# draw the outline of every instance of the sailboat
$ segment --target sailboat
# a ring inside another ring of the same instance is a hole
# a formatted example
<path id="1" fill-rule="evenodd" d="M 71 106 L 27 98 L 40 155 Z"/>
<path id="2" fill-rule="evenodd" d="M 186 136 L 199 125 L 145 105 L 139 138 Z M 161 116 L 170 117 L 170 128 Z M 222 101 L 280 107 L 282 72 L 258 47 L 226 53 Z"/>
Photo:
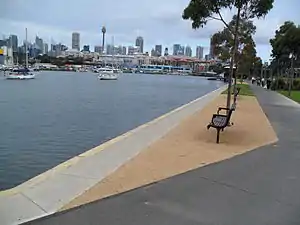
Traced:
<path id="1" fill-rule="evenodd" d="M 112 44 L 113 48 L 113 52 L 112 56 L 113 60 L 112 67 L 107 67 L 107 66 L 103 68 L 98 69 L 99 75 L 98 74 L 98 79 L 103 80 L 116 80 L 118 79 L 118 75 L 119 75 L 118 69 L 114 68 L 114 50 L 115 52 L 114 44 L 114 40 L 113 38 Z"/>
<path id="2" fill-rule="evenodd" d="M 25 68 L 21 69 L 19 68 L 13 69 L 10 73 L 6 75 L 6 79 L 15 80 L 24 80 L 33 79 L 35 78 L 35 74 L 31 72 L 28 68 L 28 55 L 27 38 L 27 28 L 25 29 L 26 33 L 26 37 L 25 48 L 26 52 L 25 57 L 26 55 L 26 61 Z"/>

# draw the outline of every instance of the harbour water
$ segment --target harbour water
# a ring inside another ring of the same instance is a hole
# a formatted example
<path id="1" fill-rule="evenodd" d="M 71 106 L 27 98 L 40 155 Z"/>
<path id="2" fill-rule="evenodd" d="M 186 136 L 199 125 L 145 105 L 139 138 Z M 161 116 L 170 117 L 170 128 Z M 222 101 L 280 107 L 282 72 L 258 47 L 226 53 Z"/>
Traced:
<path id="1" fill-rule="evenodd" d="M 215 81 L 209 81 L 201 77 L 136 74 L 122 74 L 117 81 L 98 81 L 96 74 L 88 73 L 60 72 L 40 72 L 36 79 L 24 81 L 5 80 L 4 76 L 0 76 L 0 190 L 13 187 L 87 150 L 174 109 L 220 87 L 222 83 Z"/>

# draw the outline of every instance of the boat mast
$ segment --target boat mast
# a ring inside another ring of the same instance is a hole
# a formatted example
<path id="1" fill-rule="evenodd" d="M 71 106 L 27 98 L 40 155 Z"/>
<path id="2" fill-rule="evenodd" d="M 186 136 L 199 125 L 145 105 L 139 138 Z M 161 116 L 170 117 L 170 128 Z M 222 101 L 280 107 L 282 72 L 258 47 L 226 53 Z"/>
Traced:
<path id="1" fill-rule="evenodd" d="M 25 63 L 25 67 L 28 68 L 28 53 L 27 38 L 27 28 L 25 28 L 26 37 L 25 38 L 25 61 L 26 59 Z"/>
<path id="2" fill-rule="evenodd" d="M 112 66 L 114 69 L 114 55 L 115 51 L 114 40 L 114 36 L 112 36 L 112 61 L 113 61 Z"/>

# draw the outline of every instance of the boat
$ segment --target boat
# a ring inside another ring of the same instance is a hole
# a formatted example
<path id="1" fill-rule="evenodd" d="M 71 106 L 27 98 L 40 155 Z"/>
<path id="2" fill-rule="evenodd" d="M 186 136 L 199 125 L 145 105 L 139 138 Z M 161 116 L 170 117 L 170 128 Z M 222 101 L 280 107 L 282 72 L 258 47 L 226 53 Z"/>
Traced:
<path id="1" fill-rule="evenodd" d="M 119 69 L 114 67 L 114 49 L 112 54 L 113 60 L 112 67 L 107 67 L 107 66 L 103 68 L 99 68 L 98 71 L 99 72 L 98 79 L 103 80 L 117 80 L 118 78 L 119 73 L 120 75 L 120 71 Z M 114 37 L 112 37 L 112 46 L 114 46 Z"/>
<path id="2" fill-rule="evenodd" d="M 10 73 L 6 75 L 6 79 L 13 80 L 23 80 L 34 79 L 35 77 L 35 75 L 26 68 L 22 68 L 24 69 L 15 69 L 11 71 L 13 72 L 10 72 Z"/>
<path id="3" fill-rule="evenodd" d="M 10 72 L 6 75 L 6 79 L 13 80 L 24 80 L 33 79 L 35 78 L 35 74 L 33 73 L 33 69 L 29 68 L 28 63 L 28 58 L 27 41 L 27 28 L 25 29 L 26 33 L 26 39 L 25 46 L 26 52 L 25 56 L 26 58 L 25 63 L 25 68 L 15 68 Z"/>
<path id="4" fill-rule="evenodd" d="M 103 67 L 105 68 L 99 68 L 98 71 L 99 72 L 98 79 L 103 80 L 117 80 L 118 78 L 118 70 L 113 68 L 107 67 Z"/>

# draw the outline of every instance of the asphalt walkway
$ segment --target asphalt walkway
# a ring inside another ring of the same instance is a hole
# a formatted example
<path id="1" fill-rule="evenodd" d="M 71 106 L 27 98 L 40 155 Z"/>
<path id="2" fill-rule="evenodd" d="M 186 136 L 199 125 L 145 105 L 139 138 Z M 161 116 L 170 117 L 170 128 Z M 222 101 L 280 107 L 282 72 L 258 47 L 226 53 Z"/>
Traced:
<path id="1" fill-rule="evenodd" d="M 99 224 L 122 225 L 150 225 L 181 224 L 190 225 L 194 224 L 201 225 L 241 225 L 266 224 L 279 225 L 300 224 L 299 208 L 300 204 L 300 106 L 278 94 L 258 87 L 252 87 L 263 109 L 274 127 L 280 140 L 277 144 L 263 147 L 245 154 L 180 175 L 122 194 L 98 201 L 76 208 L 33 221 L 25 224 L 40 225 L 60 224 L 85 225 Z"/>

